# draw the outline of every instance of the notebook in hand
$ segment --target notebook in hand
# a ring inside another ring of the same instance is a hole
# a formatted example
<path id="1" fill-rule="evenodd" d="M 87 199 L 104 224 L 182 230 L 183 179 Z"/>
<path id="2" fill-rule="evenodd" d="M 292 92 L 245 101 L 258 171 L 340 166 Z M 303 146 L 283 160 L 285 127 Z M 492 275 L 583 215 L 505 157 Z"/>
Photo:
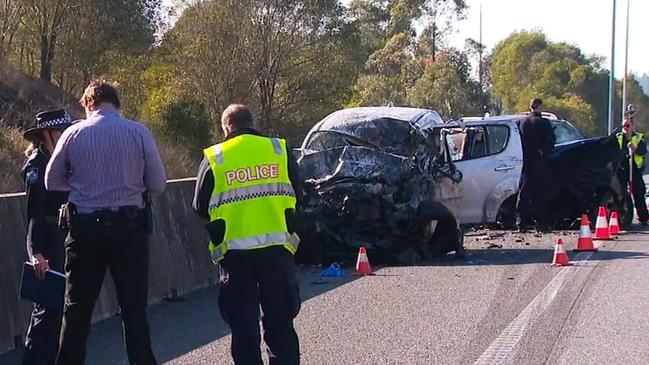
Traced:
<path id="1" fill-rule="evenodd" d="M 43 305 L 47 310 L 54 311 L 63 311 L 65 285 L 65 274 L 51 270 L 47 271 L 44 279 L 37 279 L 33 264 L 29 262 L 25 262 L 23 266 L 20 292 L 19 296 L 24 299 Z"/>

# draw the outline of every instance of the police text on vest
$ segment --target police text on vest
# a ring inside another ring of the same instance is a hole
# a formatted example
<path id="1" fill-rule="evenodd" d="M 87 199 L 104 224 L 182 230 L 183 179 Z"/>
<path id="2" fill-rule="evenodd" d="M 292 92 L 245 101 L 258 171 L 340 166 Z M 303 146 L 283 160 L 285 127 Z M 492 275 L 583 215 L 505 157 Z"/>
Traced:
<path id="1" fill-rule="evenodd" d="M 240 169 L 226 171 L 226 176 L 227 184 L 230 185 L 235 181 L 242 183 L 249 182 L 261 179 L 278 178 L 279 176 L 279 164 L 266 164 L 264 165 L 257 165 L 252 167 L 238 168 Z"/>

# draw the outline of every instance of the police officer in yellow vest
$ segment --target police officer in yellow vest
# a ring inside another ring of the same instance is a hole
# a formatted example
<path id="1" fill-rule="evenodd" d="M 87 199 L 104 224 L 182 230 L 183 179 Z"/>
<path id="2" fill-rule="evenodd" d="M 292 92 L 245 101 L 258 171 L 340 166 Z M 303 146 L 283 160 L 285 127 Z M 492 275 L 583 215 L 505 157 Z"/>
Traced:
<path id="1" fill-rule="evenodd" d="M 301 305 L 292 256 L 297 250 L 299 239 L 294 229 L 296 211 L 301 190 L 295 161 L 285 140 L 267 137 L 255 130 L 252 115 L 245 105 L 232 104 L 222 113 L 221 126 L 226 136 L 225 141 L 204 150 L 204 159 L 199 169 L 193 207 L 196 213 L 210 222 L 206 225 L 210 238 L 209 249 L 212 261 L 219 265 L 220 275 L 219 309 L 223 318 L 229 325 L 232 331 L 231 351 L 235 364 L 261 364 L 259 316 L 261 307 L 265 341 L 267 345 L 270 364 L 300 364 L 299 343 L 293 323 Z"/>
<path id="2" fill-rule="evenodd" d="M 633 111 L 626 111 L 622 127 L 622 132 L 618 133 L 617 137 L 620 148 L 625 151 L 624 173 L 622 177 L 622 181 L 625 185 L 629 183 L 629 170 L 631 163 L 628 158 L 633 158 L 632 179 L 632 184 L 631 189 L 639 221 L 642 225 L 646 225 L 649 218 L 649 213 L 645 201 L 646 188 L 643 178 L 643 173 L 647 148 L 643 134 L 635 131 L 633 120 L 634 115 Z M 632 156 L 629 156 L 629 149 L 632 149 Z"/>

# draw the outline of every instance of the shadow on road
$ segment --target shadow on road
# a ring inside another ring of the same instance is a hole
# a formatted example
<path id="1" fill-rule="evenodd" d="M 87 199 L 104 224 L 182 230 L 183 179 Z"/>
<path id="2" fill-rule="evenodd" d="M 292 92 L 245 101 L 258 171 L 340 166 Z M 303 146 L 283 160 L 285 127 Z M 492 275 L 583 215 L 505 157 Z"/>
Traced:
<path id="1" fill-rule="evenodd" d="M 468 251 L 466 256 L 462 258 L 452 259 L 442 259 L 435 262 L 431 262 L 430 265 L 469 266 L 494 265 L 513 265 L 528 264 L 551 263 L 554 255 L 554 249 L 473 249 Z M 619 251 L 608 251 L 604 248 L 596 252 L 590 257 L 589 261 L 599 261 L 637 259 L 644 259 L 649 258 L 649 254 L 645 252 Z M 568 249 L 568 254 L 570 258 L 574 258 L 577 253 Z"/>
<path id="2" fill-rule="evenodd" d="M 148 309 L 153 348 L 159 363 L 167 362 L 228 335 L 231 331 L 221 318 L 217 305 L 218 287 L 211 287 L 186 295 L 177 301 L 155 304 Z M 93 325 L 88 341 L 86 364 L 101 365 L 111 365 L 128 364 L 122 336 L 122 326 L 120 318 L 116 316 L 99 322 Z M 357 277 L 349 274 L 345 277 L 325 278 L 320 278 L 314 270 L 302 269 L 297 274 L 302 300 L 305 301 L 355 280 Z M 0 364 L 7 365 L 19 365 L 22 350 L 15 350 L 0 356 Z M 226 358 L 230 354 L 223 354 Z"/>

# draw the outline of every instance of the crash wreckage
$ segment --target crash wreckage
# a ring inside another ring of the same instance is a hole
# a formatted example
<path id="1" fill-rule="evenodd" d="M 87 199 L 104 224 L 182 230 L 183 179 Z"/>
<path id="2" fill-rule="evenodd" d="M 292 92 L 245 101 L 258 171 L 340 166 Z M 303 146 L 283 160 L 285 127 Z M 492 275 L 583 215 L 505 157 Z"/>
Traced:
<path id="1" fill-rule="evenodd" d="M 302 205 L 304 215 L 303 240 L 297 258 L 298 262 L 347 261 L 360 246 L 366 247 L 373 260 L 383 262 L 413 263 L 425 258 L 460 249 L 462 245 L 462 233 L 456 218 L 460 204 L 461 192 L 459 183 L 463 174 L 440 152 L 439 139 L 433 138 L 434 128 L 444 123 L 437 113 L 423 109 L 386 107 L 382 108 L 358 108 L 341 110 L 330 115 L 314 126 L 297 152 L 301 176 L 305 183 L 306 198 Z"/>
<path id="2" fill-rule="evenodd" d="M 295 150 L 306 195 L 303 204 L 302 244 L 296 258 L 298 262 L 307 263 L 350 262 L 360 246 L 366 247 L 375 262 L 410 264 L 429 258 L 462 250 L 463 234 L 459 224 L 496 223 L 510 228 L 513 223 L 519 175 L 515 177 L 508 188 L 498 192 L 496 201 L 488 194 L 496 194 L 479 181 L 471 184 L 471 176 L 475 171 L 455 160 L 449 144 L 453 130 L 461 127 L 456 123 L 444 123 L 436 112 L 424 109 L 392 107 L 347 108 L 333 113 L 315 125 L 307 135 L 300 149 Z M 550 211 L 555 227 L 570 228 L 583 213 L 595 214 L 597 206 L 604 205 L 620 213 L 623 224 L 628 224 L 631 213 L 628 195 L 619 178 L 622 155 L 613 136 L 573 141 L 557 146 L 549 160 L 553 177 L 548 183 L 551 206 Z M 463 220 L 467 207 L 466 196 L 484 195 L 484 215 L 471 221 Z M 510 124 L 512 129 L 506 141 L 521 140 L 514 122 Z M 520 156 L 507 156 L 508 161 L 518 160 L 522 165 L 522 151 Z M 461 130 L 469 131 L 473 128 L 462 125 Z M 476 166 L 485 165 L 478 160 Z M 491 174 L 499 172 L 491 168 Z"/>

